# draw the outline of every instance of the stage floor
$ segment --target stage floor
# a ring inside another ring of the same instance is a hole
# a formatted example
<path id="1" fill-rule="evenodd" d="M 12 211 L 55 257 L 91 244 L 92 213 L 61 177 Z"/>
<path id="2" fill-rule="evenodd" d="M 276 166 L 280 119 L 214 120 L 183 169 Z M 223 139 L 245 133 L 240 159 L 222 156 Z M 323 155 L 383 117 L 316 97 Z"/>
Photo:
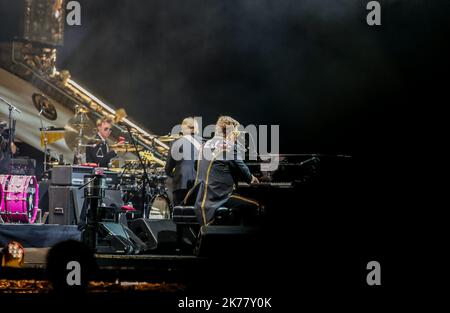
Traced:
<path id="1" fill-rule="evenodd" d="M 128 295 L 122 299 L 143 297 L 147 302 L 148 297 L 155 297 L 168 296 L 172 304 L 173 297 L 177 298 L 185 293 L 204 294 L 211 292 L 226 292 L 232 289 L 245 291 L 261 288 L 261 292 L 267 289 L 267 285 L 255 284 L 260 279 L 267 276 L 267 269 L 266 262 L 269 255 L 260 258 L 257 254 L 253 256 L 236 254 L 218 258 L 209 256 L 201 257 L 191 254 L 178 255 L 175 250 L 170 254 L 157 254 L 153 251 L 149 254 L 127 255 L 119 254 L 94 254 L 95 263 L 89 281 L 88 294 L 118 293 Z M 80 240 L 80 234 L 76 226 L 56 225 L 23 225 L 1 224 L 0 229 L 0 246 L 4 246 L 11 240 L 20 241 L 24 246 L 24 263 L 21 268 L 0 267 L 0 296 L 10 294 L 22 295 L 27 294 L 47 294 L 52 291 L 49 281 L 50 266 L 47 268 L 47 257 L 53 246 L 62 241 L 71 239 Z M 65 264 L 66 260 L 62 257 L 61 262 Z M 91 263 L 84 263 L 91 267 Z"/>
<path id="2" fill-rule="evenodd" d="M 51 248 L 58 243 L 68 240 L 80 240 L 81 233 L 75 225 L 13 224 L 0 224 L 0 247 L 4 247 L 9 241 L 14 240 L 22 244 L 24 248 L 24 264 L 20 269 L 10 268 L 3 268 L 0 277 L 13 279 L 20 278 L 24 279 L 29 278 L 44 278 L 45 274 L 47 259 L 47 255 Z M 163 254 L 144 254 L 134 255 L 112 254 L 94 254 L 95 259 L 99 270 L 97 274 L 99 278 L 107 280 L 124 279 L 144 279 L 150 277 L 154 279 L 171 280 L 174 278 L 178 279 L 182 276 L 184 272 L 192 270 L 200 264 L 202 259 L 193 255 L 176 255 L 174 250 L 171 255 Z"/>
<path id="3" fill-rule="evenodd" d="M 60 242 L 68 240 L 81 240 L 81 232 L 78 230 L 76 225 L 39 224 L 0 224 L 0 246 L 5 246 L 9 241 L 14 240 L 20 243 L 25 248 L 46 248 L 51 247 Z"/>

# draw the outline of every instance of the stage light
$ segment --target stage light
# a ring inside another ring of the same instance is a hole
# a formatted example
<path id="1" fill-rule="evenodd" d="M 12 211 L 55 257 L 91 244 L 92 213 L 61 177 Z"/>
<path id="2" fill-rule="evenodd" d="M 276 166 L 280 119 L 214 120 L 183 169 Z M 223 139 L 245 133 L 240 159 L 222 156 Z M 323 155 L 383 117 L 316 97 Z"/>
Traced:
<path id="1" fill-rule="evenodd" d="M 15 241 L 11 241 L 3 248 L 2 267 L 22 267 L 24 260 L 25 252 L 23 246 L 19 243 Z"/>

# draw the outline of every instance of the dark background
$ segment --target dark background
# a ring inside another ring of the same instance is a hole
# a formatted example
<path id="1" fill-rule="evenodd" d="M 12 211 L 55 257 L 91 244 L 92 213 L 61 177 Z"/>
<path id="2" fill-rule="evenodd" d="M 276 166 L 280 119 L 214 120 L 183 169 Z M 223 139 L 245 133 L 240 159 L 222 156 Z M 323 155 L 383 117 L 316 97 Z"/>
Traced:
<path id="1" fill-rule="evenodd" d="M 390 152 L 384 143 L 398 136 L 396 125 L 404 121 L 412 109 L 411 101 L 416 102 L 422 82 L 428 80 L 431 62 L 435 62 L 444 38 L 442 28 L 447 18 L 445 11 L 438 1 L 382 1 L 382 27 L 369 27 L 366 23 L 366 1 L 300 1 L 296 0 L 266 1 L 237 0 L 225 1 L 166 1 L 162 0 L 140 1 L 100 0 L 96 1 L 82 1 L 82 26 L 70 26 L 66 28 L 65 45 L 60 52 L 58 62 L 61 69 L 69 69 L 75 79 L 115 107 L 125 107 L 132 118 L 160 135 L 166 133 L 186 115 L 203 116 L 205 124 L 214 123 L 219 114 L 233 115 L 244 124 L 277 124 L 281 126 L 282 152 L 299 153 L 304 152 L 357 153 L 366 149 L 381 155 Z M 396 120 L 400 107 L 405 109 L 401 121 Z"/>
<path id="2" fill-rule="evenodd" d="M 81 0 L 81 26 L 66 26 L 65 45 L 59 49 L 58 68 L 70 70 L 74 79 L 116 108 L 125 107 L 131 118 L 158 134 L 165 134 L 186 115 L 202 116 L 205 124 L 214 123 L 220 114 L 232 115 L 244 124 L 278 124 L 281 130 L 281 151 L 287 153 L 317 152 L 359 155 L 392 155 L 395 148 L 417 141 L 416 131 L 424 124 L 424 113 L 432 102 L 431 97 L 443 92 L 444 82 L 439 75 L 444 74 L 449 49 L 446 38 L 448 1 L 382 0 L 382 26 L 369 27 L 366 23 L 366 1 L 338 0 L 295 0 L 165 1 Z M 1 0 L 0 5 L 2 16 L 0 40 L 4 40 L 17 29 L 22 1 Z M 422 120 L 412 121 L 416 113 L 420 113 Z"/>
<path id="3" fill-rule="evenodd" d="M 219 114 L 229 114 L 245 124 L 279 124 L 281 133 L 281 153 L 343 153 L 355 156 L 352 167 L 341 171 L 327 184 L 305 192 L 288 204 L 281 201 L 268 234 L 275 248 L 269 251 L 282 255 L 259 261 L 264 264 L 273 259 L 282 264 L 286 271 L 299 274 L 299 281 L 316 283 L 333 293 L 335 285 L 364 288 L 365 264 L 374 258 L 383 264 L 384 288 L 397 288 L 413 278 L 406 260 L 417 260 L 425 257 L 418 247 L 431 245 L 423 237 L 426 221 L 423 213 L 430 201 L 421 202 L 424 167 L 423 159 L 427 157 L 423 143 L 432 141 L 433 136 L 424 136 L 430 122 L 428 118 L 436 97 L 445 92 L 447 59 L 450 51 L 447 42 L 449 1 L 382 0 L 382 27 L 369 27 L 366 23 L 366 1 L 342 0 L 305 1 L 289 0 L 168 1 L 164 0 L 138 1 L 105 0 L 101 1 L 82 1 L 82 26 L 67 27 L 64 46 L 59 55 L 60 68 L 69 69 L 76 80 L 116 107 L 125 107 L 132 118 L 160 135 L 166 133 L 186 115 L 203 116 L 205 124 L 214 123 Z M 261 266 L 268 276 L 280 274 L 269 266 Z"/>
<path id="4" fill-rule="evenodd" d="M 432 247 L 424 238 L 430 198 L 424 200 L 424 176 L 437 168 L 432 163 L 436 133 L 430 132 L 433 127 L 434 106 L 447 90 L 448 40 L 450 1 L 400 0 L 382 1 L 382 26 L 369 27 L 366 23 L 366 1 L 342 0 L 236 0 L 218 1 L 202 0 L 180 1 L 154 0 L 143 1 L 97 0 L 80 0 L 82 8 L 82 26 L 66 26 L 65 44 L 58 53 L 59 69 L 68 69 L 75 80 L 116 108 L 124 107 L 131 118 L 158 134 L 165 134 L 184 117 L 190 115 L 202 116 L 205 124 L 213 123 L 221 113 L 231 115 L 244 124 L 279 124 L 281 133 L 281 153 L 345 153 L 353 156 L 353 168 L 342 171 L 325 188 L 302 194 L 306 198 L 281 206 L 273 231 L 277 234 L 271 242 L 283 239 L 283 257 L 285 270 L 294 268 L 308 283 L 315 280 L 311 267 L 324 269 L 319 280 L 332 292 L 347 280 L 350 285 L 365 288 L 365 264 L 374 258 L 383 264 L 383 288 L 406 286 L 411 277 L 424 263 L 414 262 L 428 254 L 419 252 L 419 246 Z M 305 251 L 303 260 L 291 256 Z M 267 264 L 269 273 L 277 273 Z"/>

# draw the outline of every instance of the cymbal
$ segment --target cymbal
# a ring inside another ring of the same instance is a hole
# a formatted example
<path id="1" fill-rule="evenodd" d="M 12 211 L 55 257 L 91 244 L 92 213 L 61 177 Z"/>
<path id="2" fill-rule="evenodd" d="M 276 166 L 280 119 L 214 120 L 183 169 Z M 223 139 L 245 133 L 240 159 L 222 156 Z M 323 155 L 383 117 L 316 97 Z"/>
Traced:
<path id="1" fill-rule="evenodd" d="M 178 139 L 181 138 L 181 135 L 173 134 L 175 135 L 168 135 L 156 137 L 159 141 L 164 142 L 170 142 Z"/>
<path id="2" fill-rule="evenodd" d="M 65 127 L 64 138 L 67 146 L 74 152 L 80 144 L 82 148 L 83 147 L 88 144 L 92 144 L 96 142 L 95 135 L 95 127 L 94 122 L 89 119 L 87 115 L 83 113 L 79 113 L 69 120 Z"/>
<path id="3" fill-rule="evenodd" d="M 77 107 L 77 111 L 80 115 L 80 113 L 83 114 L 88 113 L 89 111 L 87 108 L 83 107 L 79 107 L 78 109 Z"/>
<path id="4" fill-rule="evenodd" d="M 120 172 L 124 171 L 124 168 L 120 168 L 120 167 L 118 168 L 112 167 L 107 169 L 110 171 L 116 172 L 118 173 L 122 173 Z"/>
<path id="5" fill-rule="evenodd" d="M 45 96 L 42 94 L 38 94 L 36 93 L 32 95 L 33 102 L 37 110 L 46 118 L 50 120 L 56 120 L 57 118 L 57 112 L 55 107 L 53 103 L 51 103 L 49 99 Z"/>
<path id="6" fill-rule="evenodd" d="M 142 158 L 149 163 L 161 165 L 159 166 L 165 166 L 165 161 L 159 159 L 155 157 L 153 153 L 149 151 L 141 151 L 139 153 Z"/>
<path id="7" fill-rule="evenodd" d="M 163 154 L 167 153 L 168 150 L 165 148 L 161 146 L 157 145 L 155 147 L 158 152 Z"/>
<path id="8" fill-rule="evenodd" d="M 109 145 L 109 147 L 117 152 L 134 152 L 143 150 L 143 147 L 138 145 L 137 147 L 137 151 L 133 144 L 112 144 L 114 145 Z"/>
<path id="9" fill-rule="evenodd" d="M 123 119 L 127 117 L 127 113 L 126 113 L 125 109 L 121 108 L 117 110 L 116 111 L 114 117 L 114 123 L 118 123 L 122 121 Z"/>

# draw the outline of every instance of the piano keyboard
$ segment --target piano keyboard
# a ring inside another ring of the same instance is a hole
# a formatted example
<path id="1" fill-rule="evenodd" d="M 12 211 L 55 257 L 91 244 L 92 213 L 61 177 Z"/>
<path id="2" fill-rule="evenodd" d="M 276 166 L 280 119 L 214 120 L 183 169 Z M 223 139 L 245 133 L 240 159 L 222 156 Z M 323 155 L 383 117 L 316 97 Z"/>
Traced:
<path id="1" fill-rule="evenodd" d="M 245 182 L 238 182 L 238 187 L 241 188 L 249 188 L 247 187 L 253 188 L 264 187 L 283 188 L 291 188 L 293 187 L 293 183 L 291 182 L 261 182 L 257 184 L 249 184 Z"/>

